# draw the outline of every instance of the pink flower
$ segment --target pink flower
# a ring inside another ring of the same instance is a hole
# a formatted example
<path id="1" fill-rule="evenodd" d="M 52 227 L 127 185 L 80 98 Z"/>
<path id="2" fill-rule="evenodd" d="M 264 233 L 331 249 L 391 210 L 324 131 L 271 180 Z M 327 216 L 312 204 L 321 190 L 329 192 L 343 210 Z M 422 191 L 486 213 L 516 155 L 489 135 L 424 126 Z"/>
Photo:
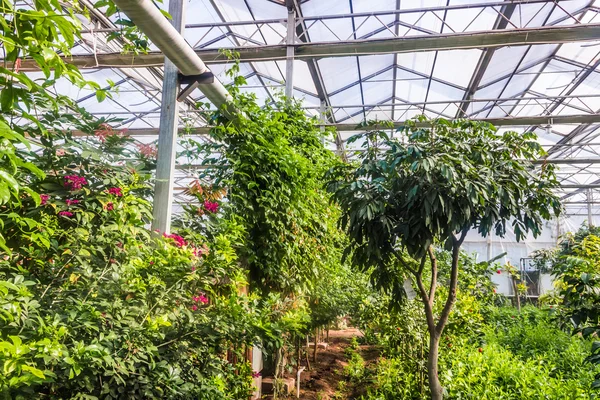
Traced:
<path id="1" fill-rule="evenodd" d="M 192 311 L 197 311 L 198 309 L 197 305 L 192 305 L 191 307 Z"/>
<path id="2" fill-rule="evenodd" d="M 206 244 L 203 244 L 202 247 L 199 248 L 195 247 L 192 249 L 194 256 L 198 257 L 202 257 L 201 256 L 209 253 L 209 250 Z"/>
<path id="3" fill-rule="evenodd" d="M 41 201 L 41 205 L 46 205 L 47 201 L 49 200 L 50 196 L 46 194 L 41 194 L 40 197 Z"/>
<path id="4" fill-rule="evenodd" d="M 67 152 L 63 149 L 57 149 L 55 152 L 56 156 L 59 156 L 60 157 L 65 155 L 66 153 Z"/>
<path id="5" fill-rule="evenodd" d="M 178 247 L 182 247 L 186 245 L 187 245 L 187 243 L 184 238 L 176 234 L 169 234 L 163 233 L 163 237 L 164 237 L 168 239 L 172 239 L 175 243 L 173 244 Z"/>
<path id="6" fill-rule="evenodd" d="M 193 267 L 192 265 L 191 270 L 193 273 L 196 269 L 196 267 L 194 266 Z"/>
<path id="7" fill-rule="evenodd" d="M 261 376 L 261 372 L 255 371 L 253 371 L 252 376 L 253 378 L 257 378 Z"/>
<path id="8" fill-rule="evenodd" d="M 70 206 L 70 205 L 79 204 L 80 202 L 80 200 L 74 199 L 67 199 L 66 202 L 66 204 Z"/>
<path id="9" fill-rule="evenodd" d="M 66 211 L 61 211 L 57 214 L 60 216 L 71 217 L 74 215 L 72 212 Z"/>
<path id="10" fill-rule="evenodd" d="M 204 304 L 207 304 L 209 301 L 207 297 L 203 294 L 202 293 L 197 296 L 195 296 L 193 297 L 193 301 L 197 303 L 200 302 Z"/>
<path id="11" fill-rule="evenodd" d="M 64 177 L 65 186 L 70 190 L 78 190 L 82 188 L 83 186 L 88 184 L 87 180 L 83 177 L 75 175 L 70 175 Z"/>
<path id="12" fill-rule="evenodd" d="M 123 196 L 122 189 L 119 187 L 111 187 L 113 188 L 109 188 L 108 191 L 109 194 L 114 195 L 118 197 L 122 197 Z"/>
<path id="13" fill-rule="evenodd" d="M 204 203 L 204 207 L 206 211 L 213 213 L 217 212 L 219 205 L 217 202 L 213 202 L 206 200 Z"/>
<path id="14" fill-rule="evenodd" d="M 108 202 L 104 207 L 105 210 L 108 211 L 112 211 L 114 208 L 114 204 L 112 202 Z"/>
<path id="15" fill-rule="evenodd" d="M 501 274 L 501 270 L 499 268 L 497 271 L 497 274 Z"/>
<path id="16" fill-rule="evenodd" d="M 149 159 L 155 159 L 157 156 L 158 152 L 157 147 L 153 144 L 148 144 L 138 143 L 137 146 L 139 150 L 142 157 Z"/>
<path id="17" fill-rule="evenodd" d="M 105 142 L 107 137 L 116 136 L 122 136 L 125 131 L 115 131 L 110 125 L 106 124 L 101 124 L 99 129 L 94 132 L 95 136 L 103 143 Z"/>

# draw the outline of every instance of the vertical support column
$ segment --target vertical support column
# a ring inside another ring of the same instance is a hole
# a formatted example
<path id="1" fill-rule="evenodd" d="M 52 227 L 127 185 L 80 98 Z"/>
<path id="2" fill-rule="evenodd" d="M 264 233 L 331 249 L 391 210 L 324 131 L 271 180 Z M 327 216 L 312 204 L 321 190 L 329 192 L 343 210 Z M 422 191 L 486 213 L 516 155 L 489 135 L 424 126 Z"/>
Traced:
<path id="1" fill-rule="evenodd" d="M 487 254 L 487 261 L 490 261 L 492 258 L 492 234 L 490 231 L 486 239 Z"/>
<path id="2" fill-rule="evenodd" d="M 165 57 L 164 72 L 161 106 L 161 115 L 159 131 L 157 166 L 153 205 L 153 216 L 152 229 L 168 233 L 170 229 L 173 198 L 173 186 L 175 170 L 177 136 L 179 108 L 177 98 L 179 88 L 178 79 L 178 69 L 170 60 Z M 183 21 L 184 7 L 184 0 L 170 0 L 168 11 L 172 18 L 171 23 L 182 34 L 185 26 Z"/>
<path id="3" fill-rule="evenodd" d="M 326 121 L 325 110 L 325 102 L 321 100 L 320 105 L 319 114 L 319 118 L 321 123 L 320 127 L 320 131 L 322 135 L 322 143 L 324 146 L 326 141 L 325 138 L 325 125 Z"/>
<path id="4" fill-rule="evenodd" d="M 288 8 L 287 31 L 287 35 L 286 42 L 287 46 L 286 51 L 286 78 L 285 95 L 288 99 L 288 102 L 293 96 L 293 69 L 295 49 L 294 44 L 295 44 L 296 14 L 295 10 L 292 8 Z"/>
<path id="5" fill-rule="evenodd" d="M 592 215 L 592 210 L 593 194 L 592 189 L 588 189 L 587 192 L 587 199 L 588 223 L 588 227 L 592 227 L 593 226 Z"/>
<path id="6" fill-rule="evenodd" d="M 561 230 L 560 217 L 557 216 L 556 219 L 556 242 L 558 245 L 559 241 L 560 235 Z"/>

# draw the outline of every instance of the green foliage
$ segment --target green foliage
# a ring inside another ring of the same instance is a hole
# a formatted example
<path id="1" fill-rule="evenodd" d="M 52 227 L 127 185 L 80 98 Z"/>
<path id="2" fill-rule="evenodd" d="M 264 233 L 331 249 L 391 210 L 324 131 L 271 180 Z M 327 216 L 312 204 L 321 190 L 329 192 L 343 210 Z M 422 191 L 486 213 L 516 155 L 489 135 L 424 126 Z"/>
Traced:
<path id="1" fill-rule="evenodd" d="M 349 381 L 358 382 L 362 380 L 364 376 L 365 372 L 365 361 L 357 350 L 351 346 L 346 348 L 346 355 L 348 358 L 348 365 L 345 366 L 343 372 L 344 377 Z"/>
<path id="2" fill-rule="evenodd" d="M 552 377 L 552 366 L 542 354 L 538 356 L 543 360 L 525 360 L 515 355 L 509 350 L 495 343 L 479 348 L 460 343 L 455 345 L 446 358 L 442 362 L 446 372 L 441 374 L 442 381 L 447 391 L 449 399 L 464 399 L 468 398 L 495 399 L 590 399 L 589 385 L 591 381 L 589 373 L 586 377 L 585 371 L 580 368 L 579 375 L 574 379 L 565 379 L 560 376 Z"/>
<path id="3" fill-rule="evenodd" d="M 298 314 L 277 311 L 267 300 L 238 294 L 246 281 L 234 248 L 243 235 L 243 228 L 231 221 L 216 224 L 211 229 L 210 240 L 201 235 L 161 237 L 148 231 L 150 212 L 148 176 L 143 160 L 120 165 L 122 157 L 133 158 L 122 146 L 129 139 L 120 136 L 108 137 L 96 145 L 91 141 L 72 141 L 68 136 L 60 140 L 54 135 L 41 138 L 39 152 L 22 154 L 36 166 L 53 171 L 43 177 L 19 175 L 31 188 L 41 192 L 39 203 L 27 198 L 5 210 L 6 243 L 13 249 L 0 260 L 0 366 L 5 372 L 0 380 L 0 391 L 3 396 L 48 396 L 55 398 L 140 398 L 246 399 L 251 391 L 251 370 L 245 362 L 234 364 L 227 361 L 227 353 L 242 358 L 243 348 L 270 340 L 281 340 L 281 332 L 301 323 Z M 34 229 L 28 235 L 10 216 L 17 213 Z"/>
<path id="4" fill-rule="evenodd" d="M 61 56 L 67 56 L 79 35 L 81 24 L 75 14 L 79 9 L 77 4 L 64 9 L 58 1 L 35 1 L 32 7 L 23 7 L 14 2 L 4 0 L 0 2 L 0 38 L 4 51 L 4 63 L 0 68 L 0 86 L 2 90 L 0 96 L 0 180 L 0 251 L 8 251 L 5 241 L 4 232 L 8 229 L 1 224 L 8 217 L 28 233 L 40 228 L 17 213 L 8 216 L 2 206 L 17 207 L 24 197 L 39 203 L 40 199 L 29 187 L 26 179 L 20 179 L 21 176 L 35 176 L 40 179 L 46 173 L 33 164 L 24 160 L 19 154 L 21 148 L 31 148 L 31 144 L 25 137 L 47 134 L 50 129 L 61 129 L 64 124 L 77 121 L 76 116 L 58 115 L 66 110 L 79 112 L 77 105 L 65 96 L 53 93 L 51 89 L 59 79 L 63 79 L 79 87 L 94 90 L 100 89 L 96 83 L 85 80 L 77 68 L 64 62 Z M 22 59 L 27 57 L 32 59 L 43 73 L 41 78 L 33 80 L 20 70 Z"/>
<path id="5" fill-rule="evenodd" d="M 410 255 L 419 259 L 436 240 L 446 243 L 458 233 L 475 227 L 484 237 L 493 229 L 498 236 L 504 236 L 507 223 L 512 223 L 517 239 L 523 238 L 525 233 L 531 231 L 536 237 L 541 229 L 543 219 L 549 219 L 552 212 L 560 213 L 559 200 L 551 190 L 558 185 L 551 165 L 535 170 L 531 162 L 544 154 L 533 133 L 519 134 L 512 132 L 498 134 L 493 126 L 486 123 L 464 120 L 428 120 L 424 117 L 418 117 L 399 129 L 399 135 L 391 137 L 384 131 L 376 130 L 354 136 L 348 142 L 363 141 L 364 152 L 359 155 L 360 166 L 342 166 L 332 171 L 330 189 L 342 208 L 342 224 L 348 231 L 355 248 L 353 254 L 355 264 L 387 268 L 394 259 L 399 247 L 405 248 Z"/>
<path id="6" fill-rule="evenodd" d="M 474 398 L 491 399 L 584 399 L 595 398 L 590 387 L 594 375 L 585 362 L 591 342 L 564 332 L 552 321 L 549 311 L 527 306 L 520 312 L 512 308 L 488 307 L 482 329 L 484 335 L 474 335 L 470 332 L 450 333 L 442 342 L 446 348 L 440 360 L 440 378 L 449 399 L 465 399 Z M 411 358 L 402 353 L 394 354 L 388 350 L 387 356 L 379 360 L 374 372 L 374 384 L 365 398 L 370 400 L 415 399 L 428 398 L 428 390 L 422 386 L 423 372 L 414 369 Z M 457 303 L 458 308 L 462 308 L 460 298 Z"/>
<path id="7" fill-rule="evenodd" d="M 586 367 L 585 362 L 586 354 L 589 350 L 591 343 L 570 335 L 558 327 L 552 320 L 550 309 L 542 310 L 531 306 L 522 308 L 521 312 L 508 308 L 495 309 L 488 318 L 488 327 L 486 331 L 485 340 L 488 345 L 493 343 L 512 352 L 516 356 L 526 361 L 532 360 L 549 366 L 549 376 L 570 379 L 578 379 Z M 589 377 L 589 372 L 582 375 Z"/>
<path id="8" fill-rule="evenodd" d="M 574 333 L 578 333 L 586 337 L 596 338 L 600 332 L 600 230 L 595 227 L 582 227 L 577 233 L 564 237 L 557 250 L 537 255 L 542 265 L 550 265 L 551 271 L 555 278 L 555 290 L 546 297 L 545 302 L 551 300 L 560 302 L 560 306 L 555 309 L 556 318 L 560 320 L 564 326 L 574 328 Z M 596 365 L 600 365 L 600 342 L 595 342 L 592 348 L 592 355 L 587 359 Z M 593 384 L 595 388 L 600 387 L 600 374 L 598 374 Z"/>
<path id="9" fill-rule="evenodd" d="M 229 210 L 239 218 L 245 229 L 246 235 L 242 258 L 249 270 L 251 284 L 259 290 L 291 293 L 308 289 L 325 266 L 339 263 L 339 249 L 342 237 L 335 225 L 337 210 L 329 204 L 321 179 L 326 170 L 338 162 L 334 154 L 324 148 L 322 134 L 315 125 L 315 120 L 307 117 L 297 101 L 278 98 L 274 104 L 258 105 L 254 94 L 241 93 L 238 86 L 244 83 L 244 78 L 237 75 L 239 67 L 235 64 L 229 72 L 235 83 L 229 88 L 233 96 L 233 106 L 239 111 L 234 122 L 227 120 L 221 111 L 206 117 L 215 124 L 210 133 L 215 143 L 208 145 L 187 141 L 193 152 L 209 167 L 200 178 L 209 178 L 216 187 L 226 189 Z"/>

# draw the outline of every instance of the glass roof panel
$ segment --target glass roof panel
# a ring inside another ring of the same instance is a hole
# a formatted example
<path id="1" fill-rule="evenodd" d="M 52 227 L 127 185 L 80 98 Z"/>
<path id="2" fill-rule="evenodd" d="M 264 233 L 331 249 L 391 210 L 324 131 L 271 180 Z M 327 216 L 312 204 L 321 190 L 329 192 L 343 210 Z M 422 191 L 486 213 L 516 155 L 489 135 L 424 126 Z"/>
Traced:
<path id="1" fill-rule="evenodd" d="M 448 81 L 463 87 L 467 87 L 470 81 L 481 55 L 481 50 L 475 49 L 470 50 L 464 50 L 442 51 L 438 52 L 436 63 L 433 73 L 433 76 L 442 80 Z"/>

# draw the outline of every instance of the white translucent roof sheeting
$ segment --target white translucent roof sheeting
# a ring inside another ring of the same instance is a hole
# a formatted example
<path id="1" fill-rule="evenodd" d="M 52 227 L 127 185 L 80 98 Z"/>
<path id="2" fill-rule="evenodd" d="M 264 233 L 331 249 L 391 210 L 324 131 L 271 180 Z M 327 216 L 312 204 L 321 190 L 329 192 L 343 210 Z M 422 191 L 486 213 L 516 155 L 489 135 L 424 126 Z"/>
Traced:
<path id="1" fill-rule="evenodd" d="M 345 153 L 345 140 L 353 134 L 348 127 L 367 119 L 390 120 L 401 126 L 402 121 L 423 113 L 430 117 L 491 119 L 503 129 L 537 132 L 551 159 L 560 166 L 559 177 L 564 184 L 561 193 L 578 215 L 590 195 L 598 197 L 600 184 L 600 34 L 581 30 L 600 25 L 600 0 L 339 0 L 184 0 L 186 29 L 183 36 L 224 84 L 230 82 L 223 72 L 231 65 L 218 56 L 221 48 L 235 48 L 241 55 L 240 73 L 248 79 L 244 91 L 255 93 L 260 102 L 271 102 L 276 94 L 284 91 L 286 83 L 286 45 L 294 47 L 293 95 L 302 99 L 308 115 L 319 116 L 321 107 L 325 109 L 327 125 L 340 124 L 339 140 L 327 143 L 339 153 Z M 102 9 L 91 11 L 91 22 L 81 15 L 85 31 L 73 50 L 75 62 L 79 59 L 87 78 L 107 87 L 114 83 L 117 89 L 109 99 L 99 103 L 92 91 L 72 87 L 67 81 L 58 81 L 54 90 L 71 97 L 99 117 L 114 118 L 116 128 L 144 129 L 142 140 L 155 140 L 159 125 L 163 70 L 161 53 L 121 56 L 122 42 L 108 39 L 109 32 L 120 29 L 115 24 L 117 17 L 106 18 Z M 200 128 L 206 123 L 195 108 L 197 102 L 207 101 L 197 88 L 181 105 L 181 126 Z M 535 42 L 515 36 L 492 39 L 499 33 L 518 34 L 527 28 L 527 39 L 542 34 L 542 42 Z M 294 42 L 287 44 L 288 12 L 293 16 Z M 470 37 L 478 37 L 472 46 L 463 45 Z M 164 0 L 158 7 L 168 10 L 169 0 Z M 41 73 L 31 70 L 31 77 L 42 78 Z M 554 29 L 569 29 L 558 36 Z M 18 2 L 26 8 L 31 0 Z"/>

